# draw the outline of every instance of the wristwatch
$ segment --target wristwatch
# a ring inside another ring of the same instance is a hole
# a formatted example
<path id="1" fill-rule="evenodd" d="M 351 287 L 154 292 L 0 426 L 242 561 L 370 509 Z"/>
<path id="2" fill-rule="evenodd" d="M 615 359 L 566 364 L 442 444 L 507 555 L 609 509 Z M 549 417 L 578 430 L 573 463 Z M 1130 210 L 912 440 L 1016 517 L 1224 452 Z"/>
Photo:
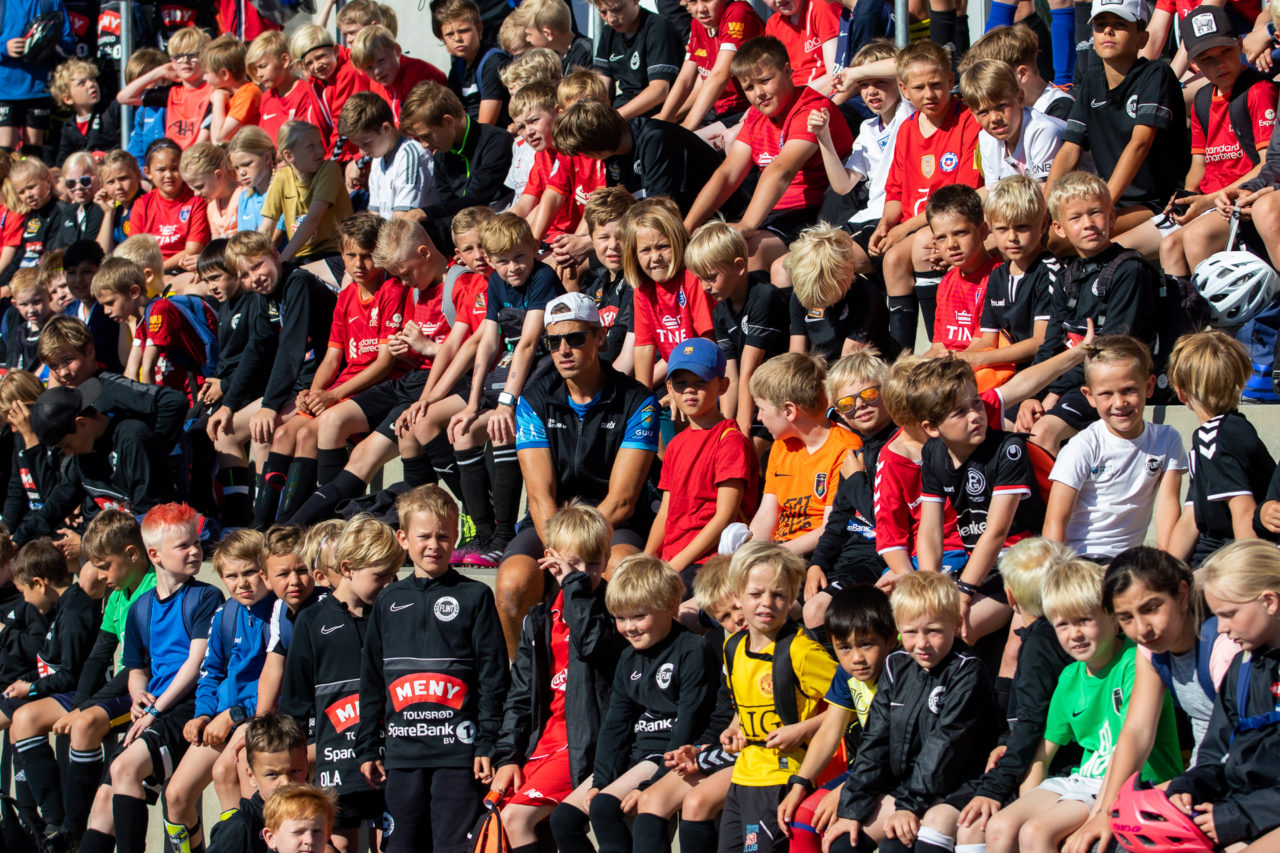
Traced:
<path id="1" fill-rule="evenodd" d="M 158 719 L 161 715 L 162 712 L 154 705 L 150 705 L 145 709 L 145 713 L 153 717 Z"/>
<path id="2" fill-rule="evenodd" d="M 793 774 L 788 778 L 787 783 L 788 787 L 798 785 L 804 788 L 807 794 L 812 794 L 815 790 L 815 784 L 810 780 L 797 774 Z"/>
<path id="3" fill-rule="evenodd" d="M 498 405 L 508 406 L 509 407 L 514 408 L 517 402 L 516 396 L 506 391 L 502 391 L 497 398 Z"/>
<path id="4" fill-rule="evenodd" d="M 241 724 L 246 720 L 247 716 L 245 709 L 239 705 L 229 707 L 229 716 L 233 724 L 237 726 Z"/>

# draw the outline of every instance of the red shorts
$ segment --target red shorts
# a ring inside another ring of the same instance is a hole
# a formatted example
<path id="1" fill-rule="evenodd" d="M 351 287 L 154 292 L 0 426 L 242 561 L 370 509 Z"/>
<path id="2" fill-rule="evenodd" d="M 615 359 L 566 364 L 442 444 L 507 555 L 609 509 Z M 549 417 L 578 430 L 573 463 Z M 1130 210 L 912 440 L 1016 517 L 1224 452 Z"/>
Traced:
<path id="1" fill-rule="evenodd" d="M 558 804 L 567 798 L 574 789 L 570 767 L 568 748 L 566 748 L 541 758 L 532 759 L 523 767 L 524 779 L 524 786 L 511 797 L 508 804 L 541 806 Z"/>

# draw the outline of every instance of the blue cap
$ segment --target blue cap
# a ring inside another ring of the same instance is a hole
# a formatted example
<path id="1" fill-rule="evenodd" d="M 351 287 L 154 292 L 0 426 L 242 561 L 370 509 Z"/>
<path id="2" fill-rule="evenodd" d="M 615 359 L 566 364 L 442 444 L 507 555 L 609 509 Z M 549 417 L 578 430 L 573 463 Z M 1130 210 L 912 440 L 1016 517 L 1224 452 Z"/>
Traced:
<path id="1" fill-rule="evenodd" d="M 676 345 L 668 359 L 668 376 L 672 375 L 679 370 L 690 371 L 705 381 L 724 377 L 726 370 L 726 358 L 722 350 L 713 342 L 703 337 L 694 337 L 686 340 Z"/>

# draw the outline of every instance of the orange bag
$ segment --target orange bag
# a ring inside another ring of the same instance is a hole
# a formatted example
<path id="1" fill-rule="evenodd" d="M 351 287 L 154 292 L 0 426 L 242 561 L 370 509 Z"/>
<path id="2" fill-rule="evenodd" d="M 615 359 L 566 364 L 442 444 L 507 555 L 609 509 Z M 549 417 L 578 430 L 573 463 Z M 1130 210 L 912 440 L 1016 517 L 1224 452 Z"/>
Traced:
<path id="1" fill-rule="evenodd" d="M 484 799 L 485 814 L 480 818 L 468 837 L 474 842 L 473 853 L 508 853 L 511 849 L 507 834 L 500 818 L 499 805 L 502 798 L 499 793 L 491 791 Z"/>

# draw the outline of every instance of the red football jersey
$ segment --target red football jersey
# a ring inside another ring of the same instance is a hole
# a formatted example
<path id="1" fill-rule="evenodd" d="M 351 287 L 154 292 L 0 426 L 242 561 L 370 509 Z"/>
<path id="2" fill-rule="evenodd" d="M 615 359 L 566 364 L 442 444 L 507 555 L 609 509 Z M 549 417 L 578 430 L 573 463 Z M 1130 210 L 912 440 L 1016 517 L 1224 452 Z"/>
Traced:
<path id="1" fill-rule="evenodd" d="M 917 552 L 917 537 L 920 521 L 922 481 L 921 463 L 901 455 L 886 444 L 878 455 L 875 475 L 874 508 L 877 553 L 882 554 L 896 550 L 904 550 L 913 557 Z M 949 504 L 944 504 L 944 551 L 963 550 L 964 545 L 958 534 L 956 514 Z"/>
<path id="2" fill-rule="evenodd" d="M 971 275 L 965 275 L 957 268 L 949 269 L 938 286 L 933 340 L 942 342 L 948 350 L 955 351 L 966 349 L 972 342 L 975 335 L 980 335 L 981 319 L 990 272 L 1000 263 L 998 258 L 992 257 Z"/>
<path id="3" fill-rule="evenodd" d="M 129 221 L 131 234 L 150 234 L 156 238 L 165 261 L 184 250 L 187 242 L 198 242 L 206 244 L 211 240 L 211 233 L 207 218 L 207 204 L 204 199 L 198 197 L 184 184 L 180 195 L 175 199 L 165 199 L 157 189 L 144 194 L 133 205 Z"/>
<path id="4" fill-rule="evenodd" d="M 408 287 L 403 306 L 403 312 L 406 323 L 411 320 L 415 322 L 427 339 L 437 343 L 443 342 L 447 338 L 450 331 L 450 325 L 443 311 L 443 284 L 436 284 L 425 290 L 421 290 L 415 287 Z M 431 360 L 412 350 L 404 359 L 409 369 L 425 369 L 431 367 Z"/>
<path id="5" fill-rule="evenodd" d="M 778 38 L 785 46 L 793 69 L 793 80 L 797 86 L 804 86 L 828 73 L 822 51 L 822 44 L 838 37 L 840 26 L 840 5 L 823 0 L 811 0 L 807 4 L 802 1 L 795 24 L 785 16 L 775 13 L 764 24 L 764 34 Z"/>
<path id="6" fill-rule="evenodd" d="M 354 67 L 350 60 L 350 51 L 345 47 L 336 45 L 337 63 L 332 79 L 328 81 L 322 81 L 312 77 L 312 85 L 322 101 L 333 124 L 333 129 L 329 139 L 329 148 L 331 152 L 339 135 L 337 130 L 338 118 L 347 99 L 356 92 L 369 91 L 371 82 L 366 75 Z M 343 159 L 358 157 L 358 151 L 349 143 L 344 150 Z"/>
<path id="7" fill-rule="evenodd" d="M 145 322 L 140 322 L 134 331 L 133 346 L 141 348 L 155 347 L 160 349 L 160 356 L 156 363 L 153 382 L 177 389 L 186 394 L 191 405 L 195 405 L 195 394 L 204 382 L 197 369 L 205 363 L 205 352 L 203 343 L 180 309 L 166 299 L 158 298 L 150 303 Z"/>
<path id="8" fill-rule="evenodd" d="M 24 217 L 10 210 L 0 203 L 0 247 L 16 247 L 22 245 Z"/>
<path id="9" fill-rule="evenodd" d="M 280 128 L 285 122 L 294 119 L 305 121 L 319 128 L 323 139 L 327 142 L 331 139 L 334 122 L 325 105 L 308 80 L 298 79 L 287 93 L 282 95 L 278 89 L 272 88 L 263 92 L 260 107 L 261 116 L 259 125 L 275 143 Z"/>
<path id="10" fill-rule="evenodd" d="M 536 745 L 532 752 L 531 759 L 543 758 L 568 748 L 566 709 L 566 693 L 570 658 L 569 627 L 563 617 L 563 592 L 559 592 L 550 609 L 551 637 L 549 648 L 551 654 L 550 715 L 544 725 Z"/>
<path id="11" fill-rule="evenodd" d="M 1229 102 L 1214 91 L 1211 97 L 1206 142 L 1206 128 L 1201 127 L 1197 112 L 1190 109 L 1192 154 L 1205 156 L 1205 171 L 1199 186 L 1199 191 L 1206 194 L 1216 192 L 1233 183 L 1253 168 L 1253 164 L 1242 147 L 1232 127 L 1229 115 Z M 1250 87 L 1246 96 L 1256 147 L 1265 151 L 1274 130 L 1277 101 L 1277 85 L 1269 80 L 1260 80 Z"/>
<path id="12" fill-rule="evenodd" d="M 829 110 L 831 136 L 838 155 L 842 161 L 849 156 L 853 142 L 853 136 L 840 110 L 827 98 L 807 87 L 798 87 L 790 104 L 783 107 L 773 116 L 766 117 L 753 107 L 746 113 L 737 141 L 750 146 L 753 160 L 762 171 L 779 155 L 786 142 L 794 139 L 817 143 L 817 137 L 809 131 L 807 124 L 809 113 L 816 108 Z M 788 210 L 821 205 L 828 183 L 820 151 L 815 150 L 811 157 L 804 163 L 776 205 L 775 210 Z"/>
<path id="13" fill-rule="evenodd" d="M 435 66 L 420 59 L 402 55 L 400 59 L 400 70 L 396 78 L 388 88 L 378 83 L 370 81 L 370 90 L 382 96 L 391 106 L 396 122 L 399 123 L 401 106 L 404 100 L 415 85 L 426 80 L 448 86 L 447 77 Z"/>
<path id="14" fill-rule="evenodd" d="M 719 486 L 736 478 L 745 481 L 746 487 L 739 515 L 733 520 L 748 524 L 758 505 L 760 466 L 753 445 L 733 420 L 726 419 L 707 430 L 684 429 L 667 446 L 658 489 L 668 493 L 668 506 L 661 557 L 667 561 L 682 551 L 715 516 Z M 698 556 L 698 560 L 714 555 L 714 544 L 709 552 Z"/>
<path id="15" fill-rule="evenodd" d="M 917 113 L 903 123 L 898 133 L 885 188 L 885 202 L 899 201 L 903 208 L 902 221 L 922 213 L 930 195 L 945 185 L 962 184 L 977 188 L 985 185 L 979 161 L 978 136 L 980 127 L 966 106 L 956 97 L 953 101 L 953 108 L 946 122 L 927 138 L 922 135 L 919 123 L 921 114 Z"/>
<path id="16" fill-rule="evenodd" d="M 453 288 L 453 301 L 455 309 L 455 324 L 465 324 L 473 334 L 478 331 L 486 316 L 487 306 L 488 275 L 474 272 L 463 272 L 455 281 Z"/>
<path id="17" fill-rule="evenodd" d="M 713 301 L 703 289 L 697 275 L 686 269 L 679 278 L 658 285 L 648 280 L 635 289 L 633 300 L 635 324 L 635 346 L 654 345 L 661 359 L 667 359 L 676 345 L 686 339 L 702 335 L 713 330 L 712 315 Z"/>
<path id="18" fill-rule="evenodd" d="M 334 311 L 328 346 L 342 351 L 344 362 L 342 369 L 330 384 L 330 388 L 338 387 L 370 366 L 377 358 L 380 344 L 398 329 L 398 321 L 404 304 L 405 290 L 395 279 L 389 279 L 366 300 L 361 297 L 359 286 L 352 284 L 343 289 L 339 294 Z"/>
<path id="19" fill-rule="evenodd" d="M 736 51 L 744 42 L 763 34 L 764 25 L 759 16 L 746 0 L 733 0 L 725 6 L 715 27 L 709 30 L 695 20 L 690 28 L 690 36 L 686 51 L 686 61 L 693 60 L 697 65 L 699 77 L 706 80 L 717 61 L 721 51 Z M 745 111 L 749 105 L 737 79 L 730 75 L 724 89 L 713 108 L 717 115 L 722 115 Z"/>
<path id="20" fill-rule="evenodd" d="M 196 142 L 208 109 L 213 89 L 207 84 L 203 83 L 197 88 L 188 88 L 181 84 L 175 84 L 168 91 L 165 115 L 165 135 L 174 141 L 184 150 Z"/>

